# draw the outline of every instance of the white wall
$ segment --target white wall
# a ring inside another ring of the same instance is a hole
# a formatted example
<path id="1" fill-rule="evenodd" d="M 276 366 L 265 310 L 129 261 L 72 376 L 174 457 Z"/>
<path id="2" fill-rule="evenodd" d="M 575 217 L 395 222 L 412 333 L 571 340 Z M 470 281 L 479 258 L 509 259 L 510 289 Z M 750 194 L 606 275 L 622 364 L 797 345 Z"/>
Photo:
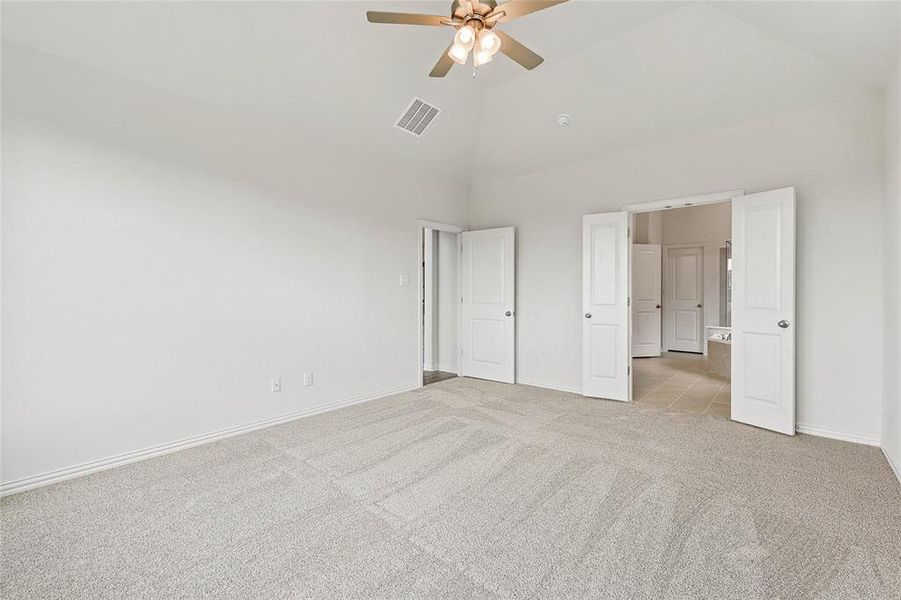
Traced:
<path id="1" fill-rule="evenodd" d="M 901 387 L 899 373 L 901 369 L 901 295 L 898 288 L 901 277 L 901 185 L 899 181 L 899 170 L 901 163 L 901 77 L 901 45 L 899 45 L 899 63 L 894 77 L 886 91 L 885 104 L 885 177 L 885 198 L 884 237 L 885 241 L 884 274 L 885 285 L 884 390 L 882 436 L 882 446 L 897 475 L 901 480 Z"/>
<path id="2" fill-rule="evenodd" d="M 228 114 L 94 71 L 24 50 L 3 47 L 2 327 L 3 331 L 2 480 L 5 484 L 72 466 L 220 430 L 418 384 L 417 218 L 464 224 L 467 213 L 465 185 L 405 171 L 379 159 L 331 149 L 326 141 L 247 115 Z M 270 376 L 281 376 L 284 389 L 275 395 L 268 390 Z M 314 372 L 314 386 L 301 386 L 305 371 Z M 410 285 L 400 286 L 400 274 L 408 274 Z"/>
<path id="3" fill-rule="evenodd" d="M 459 325 L 458 314 L 460 304 L 458 289 L 458 264 L 459 248 L 456 234 L 448 232 L 440 231 L 437 238 L 438 260 L 439 269 L 437 281 L 438 333 L 437 353 L 439 370 L 457 373 L 458 367 L 459 352 L 457 342 Z"/>
<path id="4" fill-rule="evenodd" d="M 517 379 L 577 390 L 581 387 L 581 214 L 618 210 L 624 204 L 731 189 L 763 190 L 796 185 L 798 192 L 798 361 L 798 423 L 808 428 L 873 442 L 880 436 L 882 313 L 882 261 L 883 115 L 880 94 L 674 141 L 532 174 L 493 181 L 479 180 L 473 185 L 470 217 L 472 227 L 517 226 Z"/>

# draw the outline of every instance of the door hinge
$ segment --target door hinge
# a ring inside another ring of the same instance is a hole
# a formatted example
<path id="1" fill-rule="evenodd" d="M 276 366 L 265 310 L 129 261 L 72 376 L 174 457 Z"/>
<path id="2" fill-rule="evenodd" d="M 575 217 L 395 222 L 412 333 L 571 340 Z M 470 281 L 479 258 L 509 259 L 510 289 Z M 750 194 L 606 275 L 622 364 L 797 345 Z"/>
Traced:
<path id="1" fill-rule="evenodd" d="M 630 238 L 631 236 L 631 228 L 627 228 L 627 238 Z"/>
<path id="2" fill-rule="evenodd" d="M 627 375 L 630 375 L 631 373 L 631 366 L 627 366 Z"/>
<path id="3" fill-rule="evenodd" d="M 631 298 L 629 297 L 627 297 L 627 306 L 630 306 L 631 304 Z"/>

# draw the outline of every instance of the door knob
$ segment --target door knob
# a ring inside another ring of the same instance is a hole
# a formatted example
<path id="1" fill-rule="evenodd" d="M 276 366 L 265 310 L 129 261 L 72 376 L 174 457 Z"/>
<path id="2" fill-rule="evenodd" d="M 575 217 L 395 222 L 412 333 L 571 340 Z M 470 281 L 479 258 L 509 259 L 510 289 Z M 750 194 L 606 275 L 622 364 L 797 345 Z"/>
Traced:
<path id="1" fill-rule="evenodd" d="M 698 305 L 697 303 L 697 307 L 702 309 L 703 305 L 699 303 Z"/>
<path id="2" fill-rule="evenodd" d="M 509 310 L 505 312 L 505 314 L 508 318 L 509 317 L 513 315 L 512 311 L 509 311 Z"/>
<path id="3" fill-rule="evenodd" d="M 661 304 L 657 304 L 656 307 L 658 309 L 659 309 L 663 306 Z"/>
<path id="4" fill-rule="evenodd" d="M 790 323 L 786 320 L 779 320 L 777 324 L 779 327 L 785 329 L 789 327 Z"/>
<path id="5" fill-rule="evenodd" d="M 590 313 L 585 313 L 585 317 L 586 319 L 590 319 L 592 318 L 592 314 Z"/>

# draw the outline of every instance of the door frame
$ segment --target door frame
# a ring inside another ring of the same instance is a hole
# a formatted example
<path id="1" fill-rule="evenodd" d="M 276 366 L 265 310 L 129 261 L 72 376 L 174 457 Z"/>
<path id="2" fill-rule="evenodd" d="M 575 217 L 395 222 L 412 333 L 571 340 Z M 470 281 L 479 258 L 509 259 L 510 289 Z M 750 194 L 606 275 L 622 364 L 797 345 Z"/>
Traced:
<path id="1" fill-rule="evenodd" d="M 631 235 L 635 228 L 635 215 L 640 213 L 661 211 L 705 204 L 712 204 L 729 201 L 733 199 L 744 195 L 744 189 L 735 189 L 689 196 L 626 204 L 619 209 L 628 213 L 629 231 L 628 250 L 629 288 L 629 296 L 631 300 L 632 291 L 631 287 L 632 275 L 631 271 L 632 255 L 632 244 L 634 240 Z M 628 401 L 633 401 L 633 375 L 631 350 L 633 330 L 632 321 L 632 311 L 630 310 L 628 316 L 628 357 Z M 705 306 L 706 304 L 706 290 L 705 292 Z"/>
<path id="2" fill-rule="evenodd" d="M 457 225 L 422 219 L 417 219 L 417 254 L 418 258 L 416 270 L 417 274 L 417 292 L 416 315 L 418 338 L 416 362 L 417 368 L 418 387 L 423 387 L 423 374 L 424 366 L 423 362 L 424 338 L 424 317 L 422 307 L 425 299 L 423 291 L 424 283 L 423 265 L 425 258 L 423 251 L 424 247 L 424 229 L 430 229 L 455 234 L 458 257 L 461 248 L 461 235 L 465 228 Z M 457 317 L 457 342 L 455 350 L 458 357 L 457 375 L 459 375 L 461 367 L 460 360 L 461 336 L 461 328 L 460 315 L 458 306 Z M 458 258 L 456 279 L 459 292 L 461 281 L 461 262 Z"/>
<path id="3" fill-rule="evenodd" d="M 702 283 L 703 305 L 701 311 L 701 333 L 702 337 L 705 331 L 708 300 L 707 277 L 708 259 L 708 244 L 701 242 L 695 243 L 662 245 L 662 268 L 661 283 L 663 292 L 662 297 L 663 309 L 661 319 L 661 351 L 670 351 L 666 333 L 667 321 L 667 292 L 665 284 L 668 275 L 669 257 L 669 251 L 690 248 L 700 248 L 702 259 Z M 706 344 L 703 344 L 701 353 L 706 356 Z"/>

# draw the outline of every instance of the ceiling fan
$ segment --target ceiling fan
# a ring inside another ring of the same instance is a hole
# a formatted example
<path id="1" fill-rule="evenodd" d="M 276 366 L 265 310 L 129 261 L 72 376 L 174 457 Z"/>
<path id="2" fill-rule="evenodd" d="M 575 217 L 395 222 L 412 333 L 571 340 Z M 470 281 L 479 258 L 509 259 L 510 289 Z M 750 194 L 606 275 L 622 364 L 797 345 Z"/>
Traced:
<path id="1" fill-rule="evenodd" d="M 374 23 L 453 27 L 456 31 L 454 38 L 429 75 L 433 77 L 445 77 L 454 63 L 465 64 L 472 51 L 474 69 L 490 62 L 498 50 L 527 69 L 533 69 L 543 62 L 543 58 L 507 34 L 494 28 L 500 23 L 506 23 L 523 16 L 561 3 L 567 0 L 512 0 L 499 4 L 494 0 L 454 0 L 449 17 L 422 14 L 367 11 L 367 21 Z"/>

